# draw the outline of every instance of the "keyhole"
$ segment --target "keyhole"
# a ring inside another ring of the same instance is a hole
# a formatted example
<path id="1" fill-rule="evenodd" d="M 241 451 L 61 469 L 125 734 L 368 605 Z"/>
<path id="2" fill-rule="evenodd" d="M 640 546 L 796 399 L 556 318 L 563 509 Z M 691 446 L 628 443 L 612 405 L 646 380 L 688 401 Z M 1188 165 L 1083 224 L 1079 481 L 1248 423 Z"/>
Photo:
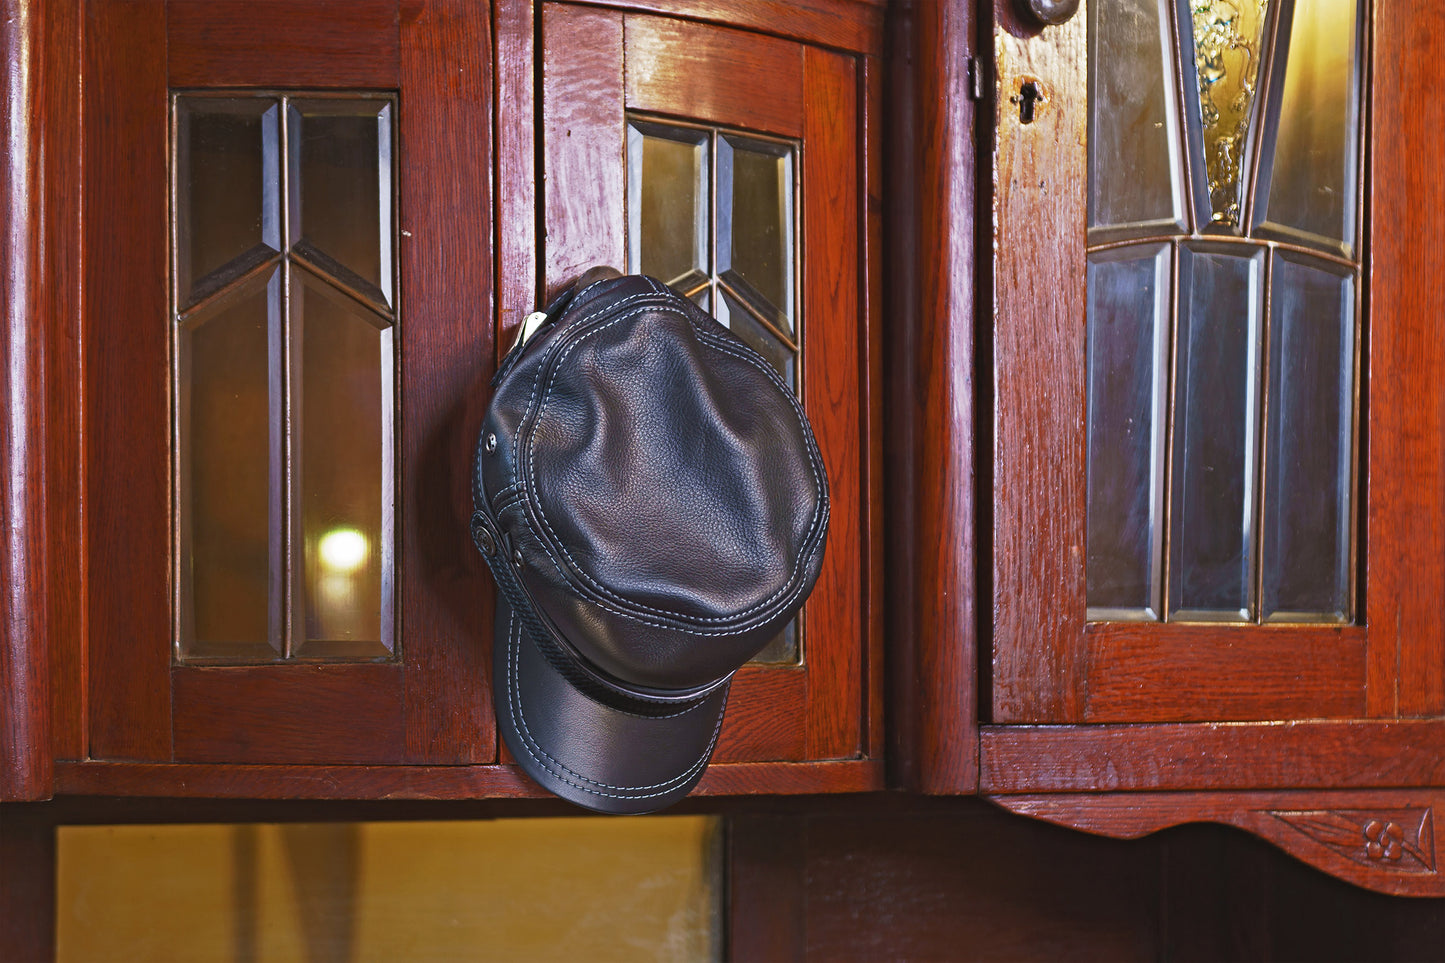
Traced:
<path id="1" fill-rule="evenodd" d="M 1021 83 L 1019 93 L 1016 97 L 1011 99 L 1019 105 L 1020 123 L 1025 124 L 1032 123 L 1035 117 L 1035 105 L 1043 102 L 1044 98 L 1041 90 L 1037 82 L 1033 80 L 1026 80 Z"/>

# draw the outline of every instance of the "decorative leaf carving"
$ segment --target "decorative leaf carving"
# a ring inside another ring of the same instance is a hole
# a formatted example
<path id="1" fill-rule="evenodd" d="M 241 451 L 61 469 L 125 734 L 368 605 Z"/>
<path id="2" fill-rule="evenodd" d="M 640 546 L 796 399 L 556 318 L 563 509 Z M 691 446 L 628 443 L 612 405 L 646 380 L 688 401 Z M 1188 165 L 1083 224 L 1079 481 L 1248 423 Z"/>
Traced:
<path id="1" fill-rule="evenodd" d="M 1358 863 L 1399 873 L 1436 873 L 1431 809 L 1427 806 L 1381 810 L 1329 810 L 1295 811 L 1269 810 L 1269 814 L 1302 833 Z"/>

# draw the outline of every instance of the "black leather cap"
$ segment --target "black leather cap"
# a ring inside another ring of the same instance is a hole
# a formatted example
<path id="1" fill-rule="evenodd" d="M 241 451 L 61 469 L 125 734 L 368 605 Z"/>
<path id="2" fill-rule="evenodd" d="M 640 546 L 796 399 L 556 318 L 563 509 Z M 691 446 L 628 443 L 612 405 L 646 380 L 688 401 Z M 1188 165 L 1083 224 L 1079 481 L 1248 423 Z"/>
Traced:
<path id="1" fill-rule="evenodd" d="M 503 738 L 520 765 L 543 787 L 588 809 L 617 813 L 653 812 L 686 795 L 699 780 L 716 744 L 732 675 L 797 613 L 821 570 L 828 519 L 827 483 L 819 451 L 801 406 L 768 363 L 690 301 L 652 278 L 594 268 L 532 324 L 500 366 L 477 448 L 472 533 L 499 587 L 494 652 L 494 701 Z"/>

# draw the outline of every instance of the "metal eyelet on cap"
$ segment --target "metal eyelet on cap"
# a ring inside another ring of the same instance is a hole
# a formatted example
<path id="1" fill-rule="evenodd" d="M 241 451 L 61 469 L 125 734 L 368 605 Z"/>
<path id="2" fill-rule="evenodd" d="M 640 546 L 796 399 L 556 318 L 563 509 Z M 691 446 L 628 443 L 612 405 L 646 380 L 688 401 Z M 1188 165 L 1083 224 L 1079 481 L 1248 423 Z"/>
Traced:
<path id="1" fill-rule="evenodd" d="M 493 535 L 488 529 L 477 524 L 473 529 L 474 540 L 483 554 L 489 557 L 495 555 L 496 545 Z"/>
<path id="2" fill-rule="evenodd" d="M 516 568 L 521 569 L 525 563 L 520 548 L 514 548 L 512 559 Z"/>
<path id="3" fill-rule="evenodd" d="M 488 454 L 495 453 L 497 446 L 497 439 L 496 434 L 492 432 L 488 432 L 485 438 L 484 444 L 485 450 Z"/>

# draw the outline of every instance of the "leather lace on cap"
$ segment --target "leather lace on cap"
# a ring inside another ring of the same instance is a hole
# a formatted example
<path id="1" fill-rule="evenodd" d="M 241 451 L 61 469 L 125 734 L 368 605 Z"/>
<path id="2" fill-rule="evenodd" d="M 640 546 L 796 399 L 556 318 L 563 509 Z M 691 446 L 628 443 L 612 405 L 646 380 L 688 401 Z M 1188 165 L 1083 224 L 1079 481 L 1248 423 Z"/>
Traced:
<path id="1" fill-rule="evenodd" d="M 801 609 L 821 570 L 828 520 L 827 483 L 820 453 L 801 407 L 769 363 L 688 300 L 655 279 L 595 268 L 548 308 L 500 365 L 477 447 L 472 534 L 499 586 L 494 645 L 494 701 L 503 738 L 523 769 L 543 787 L 586 808 L 619 814 L 655 811 L 686 795 L 700 779 L 720 732 L 730 678 Z"/>

